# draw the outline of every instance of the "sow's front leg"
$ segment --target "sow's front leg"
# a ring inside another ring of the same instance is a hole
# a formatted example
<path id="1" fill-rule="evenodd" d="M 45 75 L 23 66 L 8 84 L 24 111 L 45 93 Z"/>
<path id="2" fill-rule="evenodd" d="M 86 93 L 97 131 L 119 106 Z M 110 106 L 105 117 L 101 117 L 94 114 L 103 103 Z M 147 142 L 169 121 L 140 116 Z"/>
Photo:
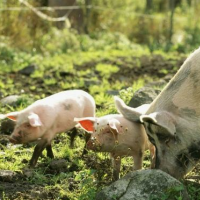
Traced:
<path id="1" fill-rule="evenodd" d="M 41 155 L 43 150 L 47 147 L 48 151 L 47 149 L 47 155 L 48 153 L 50 157 L 51 154 L 52 157 L 52 154 L 50 152 L 51 151 L 53 150 L 51 149 L 52 150 L 48 150 L 51 148 L 51 144 L 50 143 L 50 148 L 47 140 L 48 139 L 41 139 L 38 143 L 35 148 L 31 159 L 29 165 L 31 166 L 29 167 L 34 167 L 36 164 L 40 155 Z"/>

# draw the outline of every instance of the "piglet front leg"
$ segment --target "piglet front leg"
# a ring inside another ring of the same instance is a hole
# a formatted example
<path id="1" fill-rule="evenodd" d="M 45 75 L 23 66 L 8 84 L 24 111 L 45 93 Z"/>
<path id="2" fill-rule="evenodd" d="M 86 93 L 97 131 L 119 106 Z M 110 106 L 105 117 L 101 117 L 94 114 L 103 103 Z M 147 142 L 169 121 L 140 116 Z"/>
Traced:
<path id="1" fill-rule="evenodd" d="M 49 144 L 47 144 L 46 149 L 47 153 L 47 157 L 51 158 L 52 160 L 54 157 L 54 155 L 52 149 L 51 143 Z"/>
<path id="2" fill-rule="evenodd" d="M 151 165 L 151 169 L 154 169 L 155 167 L 156 153 L 156 149 L 154 145 L 152 144 L 150 144 L 150 149 L 149 147 L 150 151 Z"/>
<path id="3" fill-rule="evenodd" d="M 52 154 L 51 153 L 54 153 L 52 152 L 51 152 L 52 150 L 52 149 L 50 150 L 51 146 L 51 143 L 49 148 L 48 140 L 46 139 L 41 139 L 38 143 L 35 148 L 31 159 L 29 165 L 32 169 L 36 164 L 39 157 L 42 153 L 42 152 L 47 146 L 48 151 L 47 149 L 47 155 L 48 153 L 50 157 L 51 154 L 52 157 Z"/>
<path id="4" fill-rule="evenodd" d="M 87 143 L 89 140 L 91 136 L 91 134 L 85 133 L 85 145 L 82 153 L 82 157 L 88 153 L 87 147 Z"/>
<path id="5" fill-rule="evenodd" d="M 115 156 L 111 154 L 112 163 L 113 169 L 113 175 L 112 180 L 115 181 L 119 179 L 119 176 L 121 164 L 121 157 L 119 156 Z"/>
<path id="6" fill-rule="evenodd" d="M 133 170 L 137 170 L 142 169 L 142 164 L 144 152 L 142 149 L 141 151 L 140 151 L 135 155 L 133 157 L 134 165 Z"/>

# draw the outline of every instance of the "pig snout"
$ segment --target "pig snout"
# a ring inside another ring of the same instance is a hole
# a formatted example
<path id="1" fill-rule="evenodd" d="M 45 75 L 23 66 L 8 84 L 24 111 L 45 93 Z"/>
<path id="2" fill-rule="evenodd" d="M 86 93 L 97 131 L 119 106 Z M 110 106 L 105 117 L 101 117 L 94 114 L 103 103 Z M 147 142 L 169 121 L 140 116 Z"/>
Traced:
<path id="1" fill-rule="evenodd" d="M 20 143 L 22 143 L 22 133 L 20 130 L 18 134 L 16 134 L 16 133 L 11 135 L 9 138 L 9 140 L 10 142 L 15 144 Z"/>
<path id="2" fill-rule="evenodd" d="M 86 147 L 87 145 L 87 149 L 93 150 L 95 145 L 93 140 L 91 138 L 87 143 Z"/>
<path id="3" fill-rule="evenodd" d="M 87 149 L 94 150 L 100 150 L 101 146 L 100 144 L 95 137 L 91 137 L 89 141 L 87 143 Z"/>
<path id="4" fill-rule="evenodd" d="M 10 142 L 14 144 L 15 144 L 19 143 L 19 139 L 18 138 L 14 136 L 10 136 L 9 139 Z"/>

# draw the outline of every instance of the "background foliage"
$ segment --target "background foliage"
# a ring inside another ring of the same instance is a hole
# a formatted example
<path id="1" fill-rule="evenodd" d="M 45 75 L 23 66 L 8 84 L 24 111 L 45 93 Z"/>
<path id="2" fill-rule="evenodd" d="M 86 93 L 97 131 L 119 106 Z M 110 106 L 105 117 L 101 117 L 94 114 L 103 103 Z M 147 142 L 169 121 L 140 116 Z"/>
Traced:
<path id="1" fill-rule="evenodd" d="M 73 10 L 69 15 L 72 27 L 76 29 L 79 33 L 84 34 L 93 39 L 97 39 L 106 33 L 121 33 L 132 42 L 141 44 L 147 46 L 152 51 L 162 48 L 167 51 L 171 49 L 183 52 L 187 52 L 192 50 L 197 47 L 200 39 L 199 39 L 198 35 L 200 27 L 200 20 L 198 16 L 200 11 L 200 7 L 199 0 L 164 0 L 143 0 L 139 1 L 135 0 L 126 0 L 122 1 L 118 0 L 114 1 L 110 0 L 75 0 L 71 1 L 71 5 L 79 5 L 82 9 Z M 50 22 L 42 19 L 17 1 L 13 0 L 6 0 L 1 2 L 0 21 L 0 39 L 1 43 L 7 43 L 14 47 L 26 50 L 34 50 L 34 48 L 41 50 L 41 44 L 45 45 L 45 42 L 50 35 L 48 34 L 53 26 L 58 26 L 58 23 Z M 44 6 L 48 5 L 48 0 L 38 0 L 36 1 L 30 0 L 29 3 L 34 6 Z M 74 36 L 70 36 L 67 40 L 71 41 L 71 46 L 68 42 L 64 48 L 70 49 L 70 47 L 74 46 Z M 57 13 L 50 11 L 41 11 L 49 15 L 56 17 Z M 6 9 L 22 6 L 22 10 L 8 10 Z M 76 34 L 72 30 L 72 35 Z M 76 44 L 73 48 L 77 49 Z M 49 35 L 45 38 L 44 40 L 45 35 Z"/>

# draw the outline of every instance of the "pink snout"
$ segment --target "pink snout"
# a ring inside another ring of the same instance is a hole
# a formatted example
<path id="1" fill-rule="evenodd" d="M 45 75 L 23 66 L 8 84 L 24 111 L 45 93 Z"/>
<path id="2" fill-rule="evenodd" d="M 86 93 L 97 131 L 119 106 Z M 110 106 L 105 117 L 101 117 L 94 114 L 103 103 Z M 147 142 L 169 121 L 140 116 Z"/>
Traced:
<path id="1" fill-rule="evenodd" d="M 21 142 L 22 137 L 20 135 L 18 136 L 12 135 L 9 137 L 9 141 L 14 144 L 20 144 Z"/>
<path id="2" fill-rule="evenodd" d="M 97 140 L 96 138 L 91 138 L 87 143 L 86 147 L 87 145 L 87 149 L 95 151 L 100 151 L 101 147 L 101 145 Z"/>
<path id="3" fill-rule="evenodd" d="M 12 137 L 9 137 L 9 141 L 14 144 L 17 144 L 18 143 L 17 140 Z"/>
<path id="4" fill-rule="evenodd" d="M 93 140 L 90 139 L 87 143 L 87 145 L 86 143 L 87 149 L 92 150 L 93 150 L 95 145 Z"/>

